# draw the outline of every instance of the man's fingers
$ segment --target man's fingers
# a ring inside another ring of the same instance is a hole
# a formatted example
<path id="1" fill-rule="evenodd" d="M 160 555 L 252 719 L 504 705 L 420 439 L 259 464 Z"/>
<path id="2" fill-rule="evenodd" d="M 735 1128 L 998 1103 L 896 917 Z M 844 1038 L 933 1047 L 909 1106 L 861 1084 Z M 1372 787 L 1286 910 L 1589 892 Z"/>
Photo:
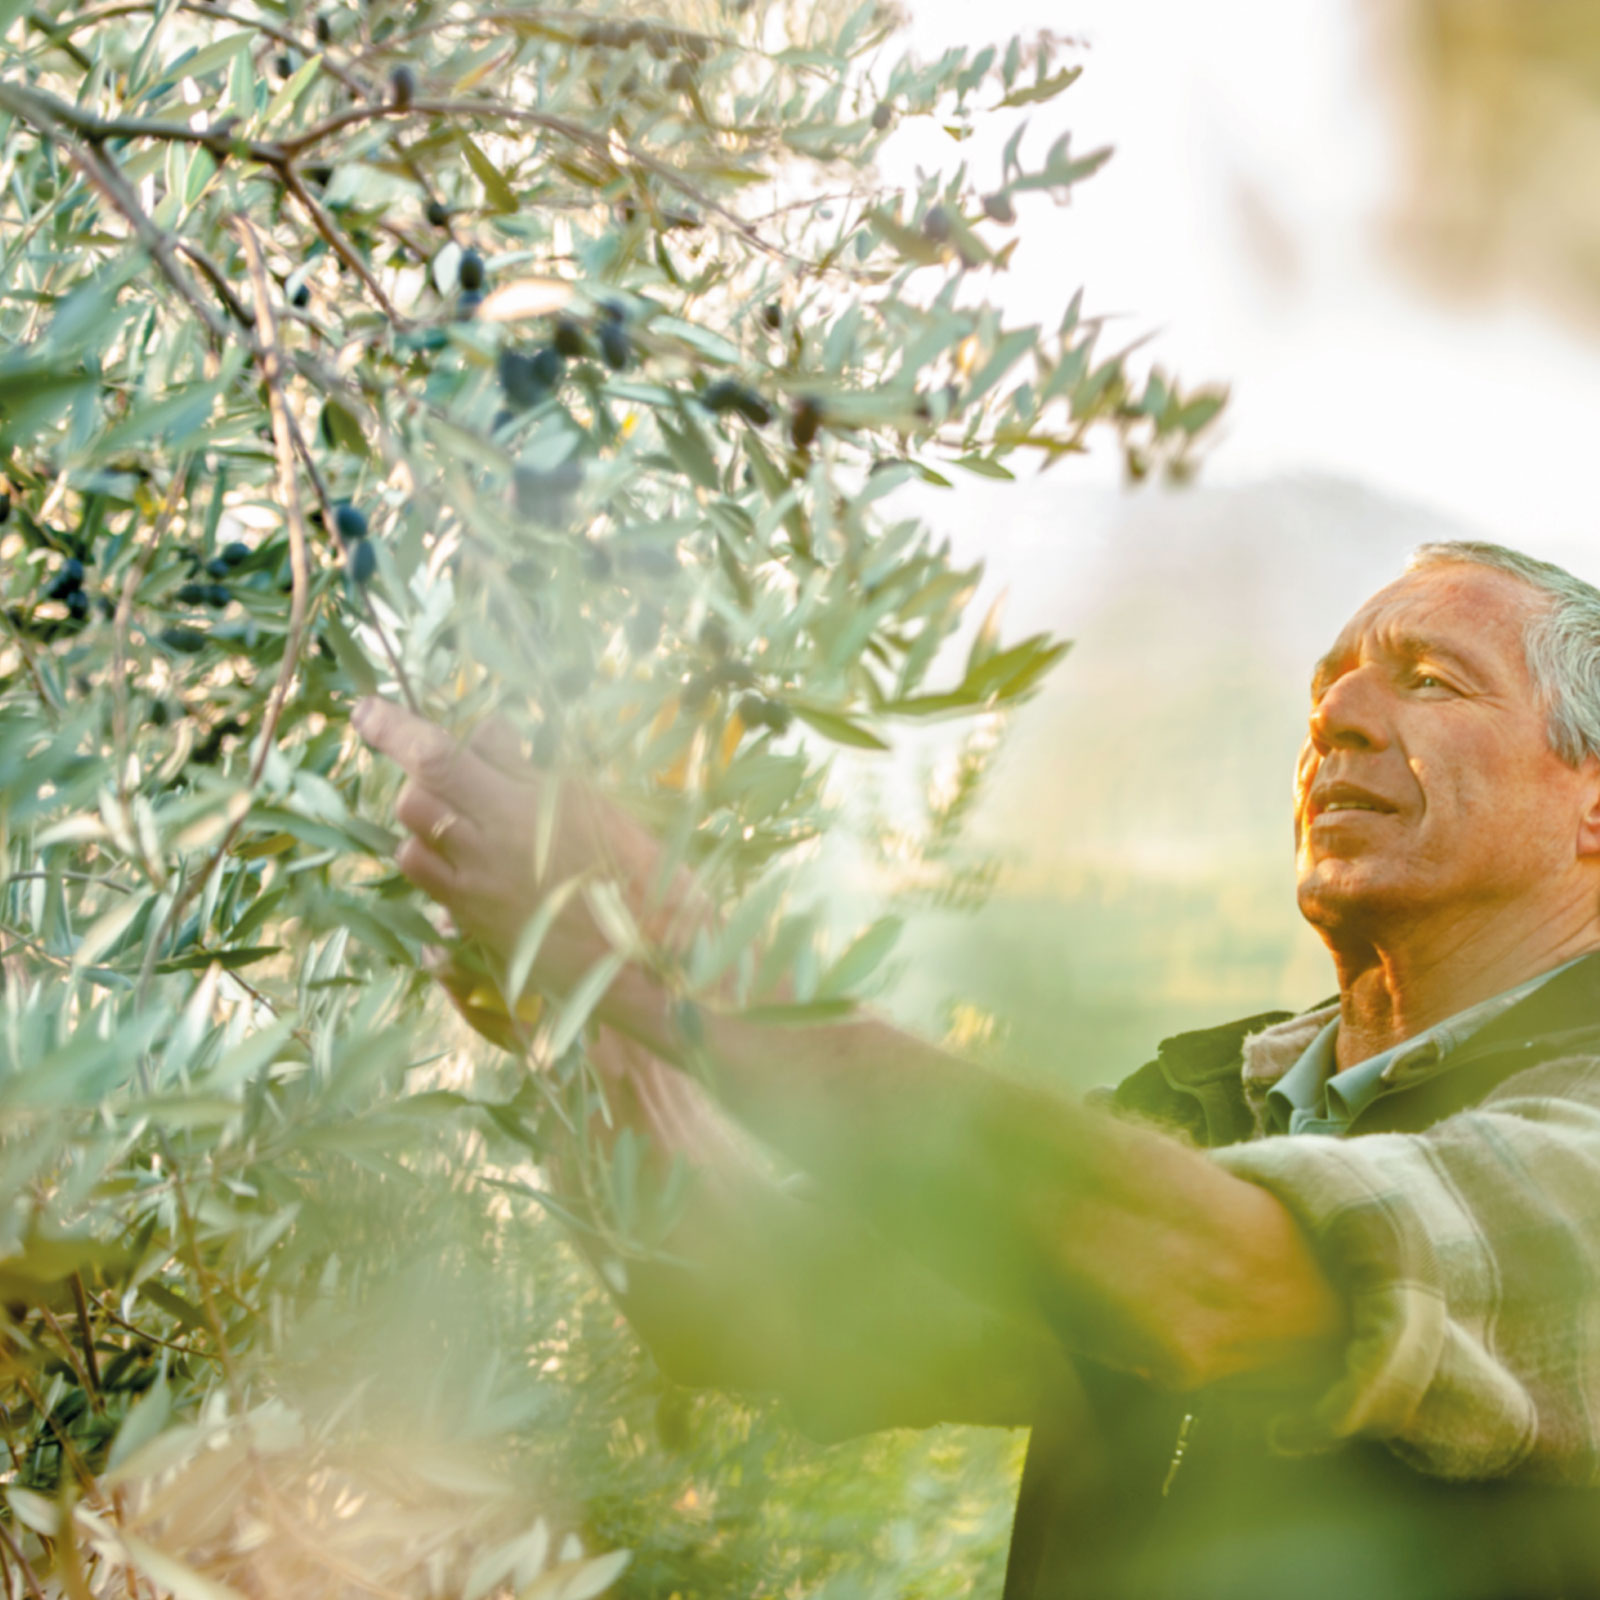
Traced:
<path id="1" fill-rule="evenodd" d="M 370 695 L 358 703 L 350 718 L 358 734 L 375 749 L 392 759 L 420 784 L 465 810 L 475 793 L 479 793 L 488 774 L 481 759 L 460 746 L 443 728 L 399 706 Z"/>
<path id="2" fill-rule="evenodd" d="M 456 869 L 448 860 L 417 837 L 405 838 L 396 852 L 396 864 L 406 877 L 431 898 L 448 903 L 460 895 L 460 884 Z"/>
<path id="3" fill-rule="evenodd" d="M 471 819 L 458 812 L 431 790 L 412 779 L 404 785 L 396 801 L 395 814 L 398 821 L 437 853 L 451 860 L 458 860 L 481 840 L 480 830 Z"/>
<path id="4" fill-rule="evenodd" d="M 512 726 L 502 718 L 491 717 L 478 726 L 469 739 L 469 745 L 473 752 L 487 763 L 509 777 L 526 781 L 530 775 L 530 764 L 524 753 L 523 742 Z"/>

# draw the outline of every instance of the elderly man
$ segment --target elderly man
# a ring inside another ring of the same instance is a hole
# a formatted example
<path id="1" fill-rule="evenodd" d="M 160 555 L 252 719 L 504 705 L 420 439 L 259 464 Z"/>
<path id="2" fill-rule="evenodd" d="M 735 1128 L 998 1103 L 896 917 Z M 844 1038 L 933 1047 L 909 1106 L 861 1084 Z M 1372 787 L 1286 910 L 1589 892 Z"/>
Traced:
<path id="1" fill-rule="evenodd" d="M 628 1120 L 701 1177 L 668 1262 L 632 1269 L 626 1307 L 668 1368 L 690 1381 L 779 1390 L 824 1434 L 944 1419 L 1033 1425 L 1006 1595 L 1242 1595 L 1549 1596 L 1600 1593 L 1600 984 L 1600 593 L 1548 564 L 1487 544 L 1425 546 L 1404 576 L 1361 608 L 1317 667 L 1295 798 L 1299 902 L 1334 957 L 1338 999 L 1302 1015 L 1269 1014 L 1175 1039 L 1096 1108 L 980 1070 L 873 1020 L 787 1031 L 708 1009 L 686 1014 L 644 970 L 624 969 L 604 1001 L 596 1055 Z M 411 775 L 399 802 L 402 869 L 491 950 L 510 950 L 533 901 L 538 777 L 379 702 L 364 702 L 356 726 Z M 663 934 L 710 915 L 687 880 L 652 898 L 655 852 L 647 835 L 593 798 L 560 809 L 550 879 L 604 869 Z M 575 901 L 542 946 L 540 982 L 559 991 L 606 947 Z M 805 1191 L 774 1182 L 742 1126 L 806 1176 Z M 692 1060 L 718 1107 L 676 1067 Z"/>

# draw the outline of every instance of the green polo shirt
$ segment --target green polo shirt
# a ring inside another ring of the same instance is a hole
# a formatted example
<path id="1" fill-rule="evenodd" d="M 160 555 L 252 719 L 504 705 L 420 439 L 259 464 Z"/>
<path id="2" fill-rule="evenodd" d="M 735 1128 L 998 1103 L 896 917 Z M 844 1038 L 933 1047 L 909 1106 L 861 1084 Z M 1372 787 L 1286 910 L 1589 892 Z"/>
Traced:
<path id="1" fill-rule="evenodd" d="M 1507 1010 L 1576 962 L 1569 962 L 1455 1014 L 1419 1034 L 1340 1072 L 1336 1063 L 1337 1018 L 1329 1022 L 1267 1095 L 1267 1113 L 1272 1131 L 1281 1134 L 1307 1133 L 1342 1136 L 1369 1105 L 1384 1095 L 1445 1067 L 1450 1054 Z"/>

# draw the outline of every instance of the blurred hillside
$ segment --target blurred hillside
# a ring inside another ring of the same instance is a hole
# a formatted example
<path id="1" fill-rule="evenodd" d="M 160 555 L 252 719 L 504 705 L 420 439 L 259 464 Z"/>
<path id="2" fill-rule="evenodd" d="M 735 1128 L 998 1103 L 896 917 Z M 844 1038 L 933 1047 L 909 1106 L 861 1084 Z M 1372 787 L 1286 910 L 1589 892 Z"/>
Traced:
<path id="1" fill-rule="evenodd" d="M 956 537 L 1009 579 L 1008 627 L 1012 636 L 1050 626 L 1077 642 L 1043 694 L 1019 716 L 995 768 L 974 832 L 1007 863 L 998 891 L 980 913 L 933 918 L 902 951 L 907 968 L 895 1006 L 928 1021 L 953 994 L 998 1014 L 1005 1024 L 1004 1059 L 1087 1086 L 1135 1067 L 1167 1033 L 1270 1007 L 1309 1005 L 1332 988 L 1321 944 L 1302 926 L 1294 905 L 1289 812 L 1291 769 L 1303 735 L 1308 672 L 1357 603 L 1396 574 L 1410 549 L 1424 540 L 1464 536 L 1462 528 L 1348 482 L 1312 478 L 1134 495 L 1061 488 L 1048 478 L 961 499 L 966 534 Z"/>

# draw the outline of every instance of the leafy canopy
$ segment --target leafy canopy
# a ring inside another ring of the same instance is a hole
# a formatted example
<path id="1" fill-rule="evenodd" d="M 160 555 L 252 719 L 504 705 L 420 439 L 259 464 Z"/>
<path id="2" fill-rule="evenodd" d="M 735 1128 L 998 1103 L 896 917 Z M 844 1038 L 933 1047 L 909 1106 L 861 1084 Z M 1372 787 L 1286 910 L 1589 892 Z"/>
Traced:
<path id="1" fill-rule="evenodd" d="M 392 775 L 372 765 L 345 725 L 359 693 L 396 695 L 463 732 L 490 709 L 510 718 L 536 762 L 603 782 L 698 870 L 726 917 L 672 971 L 683 990 L 826 1013 L 851 1005 L 890 951 L 896 925 L 877 923 L 831 959 L 797 883 L 828 817 L 831 751 L 883 751 L 899 726 L 1003 711 L 1033 692 L 1064 646 L 979 629 L 962 659 L 951 651 L 978 576 L 894 502 L 898 486 L 1056 462 L 1106 430 L 1134 472 L 1184 473 L 1223 396 L 1129 373 L 1075 295 L 1057 328 L 1011 327 L 985 297 L 1017 246 L 1018 206 L 1068 194 L 1108 153 L 1025 155 L 1024 124 L 1078 75 L 1051 38 L 918 61 L 894 51 L 895 16 L 880 4 L 682 4 L 633 13 L 415 4 L 12 3 L 0 4 L 0 461 L 0 924 L 6 991 L 0 1046 L 0 1259 L 5 1343 L 1 1565 L 22 1583 L 110 1593 L 140 1577 L 184 1596 L 365 1581 L 388 1594 L 449 1580 L 468 1593 L 596 1594 L 622 1566 L 549 1531 L 584 1520 L 532 1495 L 526 1441 L 564 1383 L 600 1384 L 559 1336 L 595 1292 L 525 1258 L 551 1127 L 590 1109 L 582 1041 L 607 968 L 554 1005 L 523 994 L 539 913 L 513 971 L 485 974 L 528 1022 L 533 1071 L 467 1050 L 431 1000 L 422 954 L 441 934 L 389 864 Z M 930 118 L 956 140 L 996 116 L 1017 120 L 997 173 L 941 172 L 902 192 L 879 180 L 872 159 L 903 121 Z M 617 1263 L 660 1242 L 673 1197 L 644 1194 L 636 1145 L 592 1161 L 598 1248 Z M 741 1557 L 783 1582 L 814 1580 L 827 1563 L 801 1540 Z M 623 959 L 638 939 L 617 899 L 589 885 Z M 374 1467 L 399 1434 L 422 1491 Z M 632 1525 L 621 1511 L 589 1528 L 601 1545 Z"/>

